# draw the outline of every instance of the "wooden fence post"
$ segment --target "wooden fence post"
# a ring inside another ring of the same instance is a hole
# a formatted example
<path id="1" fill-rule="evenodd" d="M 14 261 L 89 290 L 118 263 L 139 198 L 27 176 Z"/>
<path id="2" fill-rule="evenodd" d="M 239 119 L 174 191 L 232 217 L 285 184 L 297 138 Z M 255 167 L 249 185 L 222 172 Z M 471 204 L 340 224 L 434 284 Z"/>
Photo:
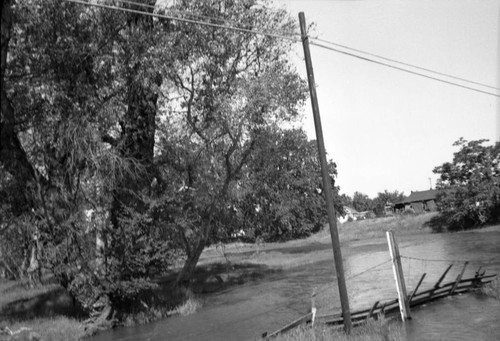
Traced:
<path id="1" fill-rule="evenodd" d="M 311 312 L 312 316 L 311 325 L 313 328 L 314 326 L 317 310 L 315 301 L 316 291 L 317 290 L 313 290 L 313 292 L 311 296 Z"/>
<path id="2" fill-rule="evenodd" d="M 398 295 L 398 299 L 402 320 L 404 323 L 407 319 L 411 319 L 410 310 L 406 289 L 398 246 L 395 240 L 394 235 L 392 231 L 387 231 L 386 234 L 390 252 L 396 284 Z"/>

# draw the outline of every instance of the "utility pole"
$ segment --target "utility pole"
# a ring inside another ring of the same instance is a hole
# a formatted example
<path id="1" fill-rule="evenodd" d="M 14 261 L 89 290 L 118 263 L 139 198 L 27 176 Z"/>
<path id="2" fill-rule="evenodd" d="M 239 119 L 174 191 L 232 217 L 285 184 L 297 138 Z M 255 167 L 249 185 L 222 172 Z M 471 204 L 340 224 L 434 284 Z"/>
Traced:
<path id="1" fill-rule="evenodd" d="M 352 326 L 348 297 L 344 273 L 335 211 L 333 203 L 333 197 L 330 178 L 327 166 L 326 155 L 318 103 L 316 89 L 307 33 L 304 13 L 300 11 L 299 17 L 301 33 L 306 65 L 307 73 L 313 113 L 319 157 L 321 168 L 323 186 L 323 190 L 327 207 L 327 211 L 333 251 L 335 266 L 337 276 L 345 333 L 350 334 Z"/>

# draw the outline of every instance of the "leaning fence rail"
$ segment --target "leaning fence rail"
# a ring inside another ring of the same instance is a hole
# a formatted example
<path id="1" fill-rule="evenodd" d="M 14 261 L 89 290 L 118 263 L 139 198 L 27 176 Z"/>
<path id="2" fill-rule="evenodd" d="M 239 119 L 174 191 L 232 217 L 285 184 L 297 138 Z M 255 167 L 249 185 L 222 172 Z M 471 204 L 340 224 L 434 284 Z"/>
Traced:
<path id="1" fill-rule="evenodd" d="M 441 284 L 449 271 L 453 264 L 447 267 L 436 283 L 431 288 L 418 292 L 426 273 L 422 275 L 414 290 L 407 295 L 407 299 L 410 309 L 448 296 L 452 296 L 468 292 L 491 282 L 498 276 L 496 274 L 486 275 L 484 269 L 481 273 L 481 266 L 476 272 L 474 277 L 466 278 L 462 278 L 468 262 L 464 262 L 463 268 L 455 280 L 444 284 Z M 333 326 L 342 327 L 344 322 L 342 313 L 322 315 L 317 315 L 314 300 L 315 293 L 313 293 L 312 306 L 311 311 L 283 327 L 271 333 L 263 333 L 262 337 L 267 340 L 290 330 L 303 324 L 310 324 L 318 322 Z M 365 322 L 370 318 L 377 319 L 381 316 L 397 315 L 400 311 L 399 300 L 398 298 L 384 302 L 377 301 L 369 308 L 353 312 L 351 312 L 351 319 L 353 327 L 359 325 Z"/>

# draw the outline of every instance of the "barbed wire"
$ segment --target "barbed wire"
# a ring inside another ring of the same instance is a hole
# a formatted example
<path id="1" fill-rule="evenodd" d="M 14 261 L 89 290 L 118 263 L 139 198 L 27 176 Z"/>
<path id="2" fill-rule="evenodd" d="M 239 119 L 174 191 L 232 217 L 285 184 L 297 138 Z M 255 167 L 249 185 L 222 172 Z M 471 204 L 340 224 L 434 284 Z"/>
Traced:
<path id="1" fill-rule="evenodd" d="M 493 257 L 489 259 L 478 259 L 474 260 L 456 259 L 432 259 L 407 256 L 402 255 L 399 257 L 411 260 L 416 260 L 430 262 L 434 262 L 455 263 L 462 263 L 466 262 L 473 263 L 479 263 L 479 262 L 483 263 L 487 263 L 491 262 L 496 259 L 497 259 L 497 257 Z"/>
<path id="2" fill-rule="evenodd" d="M 360 272 L 353 275 L 347 277 L 346 279 L 349 280 L 357 277 L 363 274 L 381 266 L 387 263 L 391 262 L 391 259 L 389 259 L 381 263 L 375 265 Z"/>

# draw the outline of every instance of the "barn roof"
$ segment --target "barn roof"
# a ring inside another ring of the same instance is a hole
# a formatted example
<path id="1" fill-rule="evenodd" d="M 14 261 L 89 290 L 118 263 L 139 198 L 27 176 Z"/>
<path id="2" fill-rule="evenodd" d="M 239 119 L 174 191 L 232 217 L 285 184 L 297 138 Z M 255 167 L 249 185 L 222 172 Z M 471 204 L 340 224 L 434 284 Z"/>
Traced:
<path id="1" fill-rule="evenodd" d="M 438 194 L 438 190 L 434 190 L 430 189 L 432 190 L 410 192 L 412 193 L 407 197 L 407 198 L 400 202 L 403 203 L 409 203 L 423 201 L 434 200 L 436 199 Z"/>

